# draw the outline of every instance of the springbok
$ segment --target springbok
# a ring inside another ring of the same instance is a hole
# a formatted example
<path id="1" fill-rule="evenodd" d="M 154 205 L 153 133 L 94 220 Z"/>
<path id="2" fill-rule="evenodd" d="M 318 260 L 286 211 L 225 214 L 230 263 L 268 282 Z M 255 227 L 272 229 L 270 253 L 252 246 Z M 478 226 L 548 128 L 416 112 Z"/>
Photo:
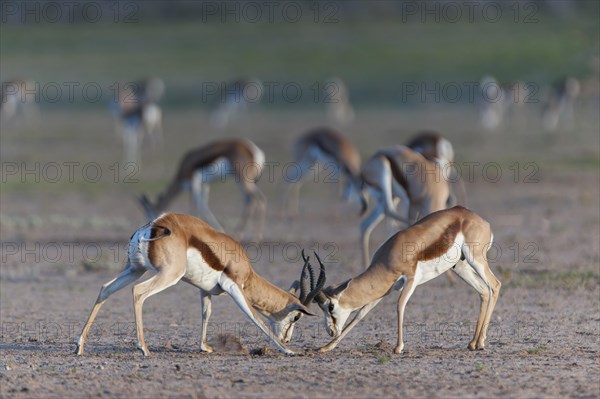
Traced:
<path id="1" fill-rule="evenodd" d="M 262 98 L 264 90 L 262 82 L 256 78 L 250 78 L 248 79 L 238 79 L 221 85 L 220 96 L 219 101 L 215 109 L 211 112 L 209 121 L 212 126 L 219 128 L 224 128 L 233 120 L 248 109 L 249 105 L 258 104 Z"/>
<path id="2" fill-rule="evenodd" d="M 266 198 L 255 183 L 261 174 L 265 159 L 264 152 L 249 139 L 230 138 L 217 140 L 195 149 L 185 154 L 180 163 L 176 173 L 164 192 L 160 194 L 155 202 L 150 201 L 146 195 L 142 195 L 139 199 L 149 220 L 156 218 L 159 213 L 163 212 L 174 199 L 183 190 L 190 190 L 195 213 L 203 218 L 212 226 L 219 231 L 224 232 L 223 228 L 209 208 L 208 203 L 210 183 L 217 180 L 225 181 L 227 176 L 233 177 L 238 184 L 243 194 L 245 203 L 241 222 L 236 230 L 236 234 L 242 234 L 249 220 L 258 208 L 258 226 L 256 230 L 257 238 L 261 240 L 264 223 L 266 208 Z"/>
<path id="3" fill-rule="evenodd" d="M 446 208 L 450 194 L 449 185 L 443 174 L 443 170 L 438 163 L 430 161 L 421 154 L 405 146 L 399 145 L 380 150 L 364 163 L 361 173 L 365 189 L 369 191 L 375 200 L 375 204 L 370 214 L 366 216 L 360 224 L 361 244 L 364 266 L 369 265 L 369 238 L 374 228 L 387 216 L 405 224 L 409 225 L 419 218 Z M 399 199 L 401 211 L 397 211 L 394 201 L 395 197 Z"/>
<path id="4" fill-rule="evenodd" d="M 343 80 L 338 77 L 332 77 L 325 82 L 324 87 L 324 101 L 326 105 L 327 117 L 333 123 L 340 126 L 345 126 L 353 122 L 355 115 L 353 107 L 350 101 L 349 89 Z"/>
<path id="5" fill-rule="evenodd" d="M 37 104 L 39 101 L 39 86 L 36 82 L 29 80 L 16 79 L 11 81 L 2 82 L 0 90 L 0 117 L 3 123 L 9 122 L 21 115 L 26 122 L 34 121 L 39 117 Z"/>
<path id="6" fill-rule="evenodd" d="M 460 194 L 462 205 L 466 205 L 466 192 L 463 181 L 459 175 L 449 175 L 449 173 L 458 171 L 454 168 L 449 167 L 454 161 L 454 152 L 453 147 L 450 141 L 439 133 L 434 131 L 423 131 L 418 133 L 409 140 L 406 146 L 417 152 L 421 153 L 426 159 L 432 162 L 438 163 L 443 172 L 443 176 L 449 180 L 451 191 L 448 202 L 448 208 L 458 204 L 458 194 Z"/>
<path id="7" fill-rule="evenodd" d="M 293 148 L 294 158 L 297 166 L 298 174 L 292 181 L 288 176 L 283 176 L 287 183 L 285 206 L 288 214 L 298 213 L 300 189 L 305 179 L 310 173 L 310 169 L 319 164 L 332 173 L 325 175 L 325 179 L 332 181 L 343 179 L 343 199 L 347 201 L 354 197 L 359 198 L 364 209 L 366 205 L 366 200 L 362 192 L 362 183 L 360 175 L 360 168 L 361 160 L 359 152 L 350 140 L 334 129 L 326 127 L 322 127 L 313 129 L 302 135 L 295 142 Z"/>
<path id="8" fill-rule="evenodd" d="M 359 275 L 336 286 L 330 286 L 318 292 L 315 296 L 315 300 L 323 312 L 326 329 L 333 340 L 318 350 L 322 352 L 332 350 L 370 310 L 374 308 L 383 298 L 395 290 L 401 291 L 397 304 L 398 324 L 398 338 L 394 353 L 399 354 L 404 349 L 403 332 L 403 323 L 405 307 L 416 287 L 438 276 L 448 270 L 452 270 L 479 293 L 481 301 L 479 314 L 474 336 L 468 346 L 470 350 L 483 350 L 487 332 L 495 305 L 499 295 L 501 284 L 489 267 L 486 254 L 493 240 L 493 236 L 489 223 L 476 214 L 462 207 L 458 206 L 453 208 L 439 211 L 429 215 L 407 229 L 397 233 L 389 239 L 377 250 L 368 269 Z M 343 327 L 353 311 L 358 311 L 350 323 Z"/>
<path id="9" fill-rule="evenodd" d="M 508 114 L 514 122 L 523 118 L 523 110 L 528 101 L 530 94 L 531 85 L 519 80 L 500 84 L 493 76 L 487 75 L 480 80 L 480 84 L 479 113 L 480 123 L 484 129 L 491 131 L 497 129 L 503 122 Z"/>
<path id="10" fill-rule="evenodd" d="M 126 84 L 118 88 L 112 108 L 115 119 L 116 133 L 123 140 L 124 150 L 124 162 L 135 162 L 139 164 L 141 160 L 140 152 L 144 138 L 148 137 L 153 144 L 158 144 L 163 141 L 162 124 L 162 111 L 158 103 L 164 93 L 165 84 L 160 78 L 148 78 L 135 83 Z"/>
<path id="11" fill-rule="evenodd" d="M 243 247 L 232 238 L 213 229 L 201 220 L 189 215 L 166 213 L 137 230 L 130 239 L 128 247 L 128 259 L 124 270 L 114 279 L 103 285 L 79 339 L 76 354 L 83 355 L 85 339 L 103 303 L 114 293 L 138 279 L 148 271 L 157 272 L 154 276 L 134 286 L 133 291 L 134 308 L 137 334 L 137 348 L 147 357 L 150 353 L 144 339 L 142 315 L 142 308 L 145 300 L 182 280 L 200 289 L 200 301 L 202 312 L 200 351 L 207 352 L 214 351 L 207 343 L 207 327 L 211 312 L 211 296 L 227 293 L 256 326 L 272 340 L 279 350 L 287 354 L 295 354 L 283 344 L 290 342 L 295 324 L 303 314 L 315 315 L 306 307 L 325 283 L 323 269 L 315 288 L 310 294 L 306 289 L 308 258 L 303 268 L 300 281 L 294 281 L 289 293 L 277 287 L 260 276 L 253 268 Z M 269 323 L 268 329 L 255 312 L 266 317 Z M 301 290 L 299 298 L 291 294 L 298 286 Z M 310 277 L 314 276 L 311 268 Z"/>
<path id="12" fill-rule="evenodd" d="M 556 82 L 550 89 L 542 111 L 542 124 L 545 129 L 551 131 L 556 130 L 561 120 L 570 123 L 573 119 L 575 103 L 581 91 L 581 86 L 578 80 L 572 77 L 564 77 Z"/>

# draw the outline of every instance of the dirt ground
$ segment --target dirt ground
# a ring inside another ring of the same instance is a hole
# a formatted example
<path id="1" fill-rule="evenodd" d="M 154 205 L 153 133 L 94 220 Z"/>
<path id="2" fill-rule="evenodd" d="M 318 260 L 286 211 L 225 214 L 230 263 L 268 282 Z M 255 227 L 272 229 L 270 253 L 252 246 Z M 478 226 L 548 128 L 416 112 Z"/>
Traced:
<path id="1" fill-rule="evenodd" d="M 344 130 L 360 148 L 363 158 L 384 145 L 401 143 L 421 127 L 439 129 L 452 140 L 464 174 L 470 164 L 474 175 L 467 182 L 468 206 L 491 223 L 497 243 L 490 252 L 490 266 L 503 285 L 484 351 L 467 351 L 476 320 L 480 298 L 461 280 L 453 285 L 443 276 L 418 288 L 409 302 L 405 319 L 405 353 L 394 356 L 397 292 L 384 299 L 333 351 L 321 355 L 313 350 L 329 342 L 320 317 L 301 319 L 289 347 L 300 354 L 290 357 L 282 354 L 250 323 L 227 295 L 214 298 L 208 341 L 217 349 L 211 355 L 198 352 L 200 309 L 197 290 L 182 282 L 149 299 L 144 306 L 145 334 L 152 356 L 146 359 L 135 348 L 135 330 L 130 287 L 114 294 L 102 308 L 81 358 L 74 354 L 76 340 L 102 284 L 116 276 L 123 262 L 128 236 L 145 221 L 133 198 L 142 191 L 155 195 L 171 176 L 178 158 L 184 149 L 226 134 L 207 127 L 205 114 L 183 112 L 166 118 L 166 143 L 160 148 L 145 147 L 143 170 L 129 183 L 121 173 L 113 180 L 111 165 L 120 161 L 120 146 L 112 135 L 110 118 L 101 112 L 45 115 L 44 126 L 5 126 L 2 135 L 3 188 L 1 194 L 2 259 L 0 281 L 1 340 L 0 345 L 0 396 L 8 398 L 88 397 L 199 398 L 232 397 L 264 398 L 363 397 L 600 397 L 600 321 L 598 116 L 596 111 L 553 134 L 536 130 L 533 117 L 495 133 L 481 134 L 472 110 L 459 108 L 410 111 L 367 110 L 359 114 L 355 125 Z M 317 111 L 300 113 L 259 113 L 235 124 L 227 134 L 248 136 L 266 151 L 267 159 L 280 162 L 272 178 L 263 174 L 260 186 L 270 200 L 264 241 L 244 242 L 257 272 L 284 289 L 300 274 L 299 248 L 319 250 L 328 267 L 328 283 L 338 283 L 362 270 L 358 245 L 358 206 L 339 203 L 336 184 L 308 182 L 302 193 L 300 214 L 291 221 L 281 218 L 281 169 L 290 159 L 289 146 L 296 134 L 325 120 Z M 211 192 L 211 207 L 227 228 L 234 226 L 241 211 L 241 200 L 234 183 L 217 184 Z M 94 183 L 76 174 L 72 183 L 65 174 L 55 183 L 41 172 L 46 164 L 70 162 L 98 162 L 105 177 Z M 41 164 L 39 183 L 32 175 L 20 176 L 23 162 Z M 389 230 L 383 223 L 372 236 L 371 251 L 384 241 Z M 188 197 L 183 195 L 171 209 L 183 212 L 190 210 Z M 12 173 L 11 162 L 17 166 L 17 178 Z"/>

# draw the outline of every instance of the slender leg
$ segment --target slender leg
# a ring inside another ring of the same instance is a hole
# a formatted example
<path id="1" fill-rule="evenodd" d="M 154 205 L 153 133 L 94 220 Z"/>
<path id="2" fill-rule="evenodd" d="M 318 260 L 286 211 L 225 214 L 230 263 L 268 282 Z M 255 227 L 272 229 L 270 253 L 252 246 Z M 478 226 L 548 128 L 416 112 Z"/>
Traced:
<path id="1" fill-rule="evenodd" d="M 251 320 L 278 348 L 282 352 L 289 355 L 295 354 L 294 352 L 286 348 L 282 341 L 271 332 L 270 332 L 261 319 L 257 317 L 251 307 L 248 303 L 242 291 L 237 284 L 224 273 L 223 273 L 219 280 L 219 284 L 222 289 L 229 294 L 234 301 L 240 308 Z"/>
<path id="2" fill-rule="evenodd" d="M 225 232 L 224 228 L 220 224 L 208 206 L 208 199 L 209 187 L 207 187 L 209 183 L 202 183 L 202 176 L 200 173 L 196 173 L 192 180 L 192 189 L 191 187 L 192 202 L 194 205 L 194 213 L 204 219 L 209 224 L 218 231 Z"/>
<path id="3" fill-rule="evenodd" d="M 453 269 L 459 276 L 462 279 L 479 293 L 481 301 L 480 306 L 480 310 L 474 336 L 468 346 L 470 350 L 480 349 L 477 344 L 478 344 L 485 318 L 486 312 L 488 307 L 489 295 L 488 287 L 466 260 L 464 261 L 459 261 Z"/>
<path id="4" fill-rule="evenodd" d="M 135 317 L 138 343 L 137 341 L 137 348 L 142 351 L 145 356 L 149 356 L 150 353 L 145 343 L 143 331 L 142 309 L 144 301 L 149 297 L 175 284 L 180 280 L 184 273 L 171 273 L 164 271 L 160 271 L 151 278 L 133 287 L 133 296 Z"/>
<path id="5" fill-rule="evenodd" d="M 360 225 L 361 239 L 361 245 L 363 257 L 363 264 L 366 269 L 369 265 L 370 261 L 369 250 L 369 239 L 372 232 L 377 225 L 382 221 L 384 217 L 383 208 L 380 201 L 377 201 L 376 205 L 372 212 L 362 221 Z"/>
<path id="6" fill-rule="evenodd" d="M 379 298 L 362 307 L 358 312 L 351 322 L 344 328 L 341 334 L 326 345 L 319 349 L 319 352 L 325 352 L 334 349 L 337 345 L 350 331 L 357 323 L 361 320 L 380 302 L 382 298 Z"/>
<path id="7" fill-rule="evenodd" d="M 491 291 L 490 301 L 487 308 L 485 318 L 483 322 L 483 326 L 479 337 L 476 345 L 477 349 L 484 349 L 485 341 L 487 336 L 487 332 L 496 303 L 499 296 L 501 285 L 500 281 L 498 280 L 488 267 L 484 269 L 486 274 L 488 285 Z"/>
<path id="8" fill-rule="evenodd" d="M 306 177 L 310 168 L 316 165 L 314 160 L 306 158 L 298 162 L 300 174 L 294 182 L 287 181 L 287 185 L 286 190 L 284 203 L 285 209 L 285 216 L 289 218 L 298 214 L 299 208 L 299 203 L 300 189 L 303 183 L 303 181 Z"/>
<path id="9" fill-rule="evenodd" d="M 245 204 L 240 223 L 236 230 L 237 234 L 240 238 L 240 240 L 244 238 L 243 234 L 246 228 L 248 222 L 253 216 L 257 208 L 258 210 L 256 233 L 255 239 L 262 240 L 262 235 L 266 213 L 266 198 L 254 183 L 244 183 L 242 187 L 242 191 L 244 195 Z"/>
<path id="10" fill-rule="evenodd" d="M 85 339 L 96 317 L 98 312 L 105 301 L 114 293 L 141 277 L 146 270 L 142 269 L 136 269 L 129 263 L 124 270 L 114 279 L 103 285 L 99 293 L 98 297 L 79 338 L 76 352 L 78 355 L 82 355 L 84 351 Z"/>
<path id="11" fill-rule="evenodd" d="M 415 282 L 413 277 L 408 279 L 403 288 L 397 304 L 398 322 L 398 338 L 397 345 L 394 350 L 394 353 L 399 354 L 401 353 L 404 347 L 403 336 L 403 325 L 404 313 L 406 305 L 408 301 L 412 295 L 416 286 Z"/>
<path id="12" fill-rule="evenodd" d="M 259 213 L 257 217 L 256 238 L 258 241 L 262 241 L 263 237 L 264 228 L 266 217 L 267 200 L 265 195 L 256 187 L 255 194 L 258 199 L 258 203 L 257 208 L 258 206 Z"/>
<path id="13" fill-rule="evenodd" d="M 208 322 L 211 315 L 211 295 L 200 289 L 200 299 L 202 310 L 202 319 L 201 336 L 200 349 L 201 351 L 210 353 L 213 352 L 213 348 L 207 344 L 207 338 L 206 340 Z"/>

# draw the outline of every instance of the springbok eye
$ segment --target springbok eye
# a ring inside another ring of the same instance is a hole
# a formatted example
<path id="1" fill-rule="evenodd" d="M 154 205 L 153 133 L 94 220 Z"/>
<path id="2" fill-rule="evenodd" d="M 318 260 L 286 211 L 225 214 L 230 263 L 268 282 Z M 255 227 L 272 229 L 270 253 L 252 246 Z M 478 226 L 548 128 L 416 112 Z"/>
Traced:
<path id="1" fill-rule="evenodd" d="M 295 316 L 294 321 L 295 322 L 296 322 L 300 319 L 301 315 L 299 314 Z"/>
<path id="2" fill-rule="evenodd" d="M 329 306 L 329 312 L 333 312 L 334 308 L 334 304 L 332 303 L 330 303 Z"/>

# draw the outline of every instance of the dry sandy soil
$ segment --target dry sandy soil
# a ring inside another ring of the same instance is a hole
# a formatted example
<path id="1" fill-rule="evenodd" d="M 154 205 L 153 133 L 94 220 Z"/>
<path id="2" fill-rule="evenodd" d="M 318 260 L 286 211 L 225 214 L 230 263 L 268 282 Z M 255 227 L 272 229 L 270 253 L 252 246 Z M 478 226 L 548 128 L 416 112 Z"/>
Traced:
<path id="1" fill-rule="evenodd" d="M 539 133 L 533 117 L 489 135 L 479 133 L 472 110 L 452 108 L 397 112 L 366 110 L 346 132 L 358 145 L 364 158 L 378 147 L 401 142 L 421 127 L 439 128 L 455 143 L 458 162 L 480 162 L 467 184 L 469 207 L 491 222 L 497 244 L 490 256 L 492 269 L 503 284 L 485 350 L 472 353 L 466 349 L 478 314 L 479 296 L 460 280 L 454 286 L 443 276 L 419 287 L 406 308 L 405 353 L 394 356 L 397 293 L 385 298 L 331 353 L 319 354 L 313 350 L 329 341 L 320 318 L 302 318 L 290 347 L 300 353 L 292 358 L 279 353 L 226 296 L 215 297 L 208 340 L 217 350 L 210 355 L 198 352 L 200 312 L 197 290 L 183 282 L 149 299 L 144 306 L 146 340 L 153 355 L 145 359 L 136 349 L 130 288 L 119 291 L 103 306 L 82 357 L 74 356 L 75 342 L 101 285 L 115 276 L 124 260 L 127 238 L 144 220 L 132 196 L 144 191 L 155 195 L 173 172 L 177 158 L 188 147 L 225 134 L 206 128 L 206 115 L 184 112 L 166 119 L 167 142 L 161 149 L 145 148 L 143 171 L 135 175 L 139 183 L 126 183 L 120 174 L 115 184 L 110 166 L 119 161 L 120 149 L 112 134 L 110 121 L 102 111 L 78 114 L 74 119 L 63 113 L 45 115 L 44 126 L 12 126 L 2 129 L 3 187 L 1 195 L 2 257 L 0 288 L 2 334 L 0 345 L 0 396 L 5 397 L 257 397 L 600 397 L 600 325 L 598 116 L 592 114 L 555 134 Z M 299 247 L 319 250 L 328 267 L 328 283 L 336 283 L 360 272 L 357 206 L 339 204 L 336 186 L 322 181 L 305 186 L 299 216 L 290 222 L 281 218 L 280 165 L 273 180 L 263 177 L 260 184 L 270 201 L 264 242 L 246 244 L 257 272 L 285 289 L 300 273 Z M 227 134 L 248 136 L 266 150 L 268 160 L 289 161 L 289 145 L 296 134 L 324 120 L 320 112 L 295 114 L 260 114 L 236 123 Z M 57 184 L 7 175 L 7 162 L 30 162 L 99 162 L 105 177 L 93 184 L 76 175 L 73 184 L 64 175 Z M 238 219 L 241 201 L 233 183 L 217 184 L 210 195 L 215 213 L 229 229 Z M 372 234 L 372 250 L 387 237 L 384 223 Z M 496 182 L 493 169 L 482 170 L 486 162 L 496 162 L 503 175 Z M 172 210 L 189 211 L 188 197 L 182 196 Z"/>

